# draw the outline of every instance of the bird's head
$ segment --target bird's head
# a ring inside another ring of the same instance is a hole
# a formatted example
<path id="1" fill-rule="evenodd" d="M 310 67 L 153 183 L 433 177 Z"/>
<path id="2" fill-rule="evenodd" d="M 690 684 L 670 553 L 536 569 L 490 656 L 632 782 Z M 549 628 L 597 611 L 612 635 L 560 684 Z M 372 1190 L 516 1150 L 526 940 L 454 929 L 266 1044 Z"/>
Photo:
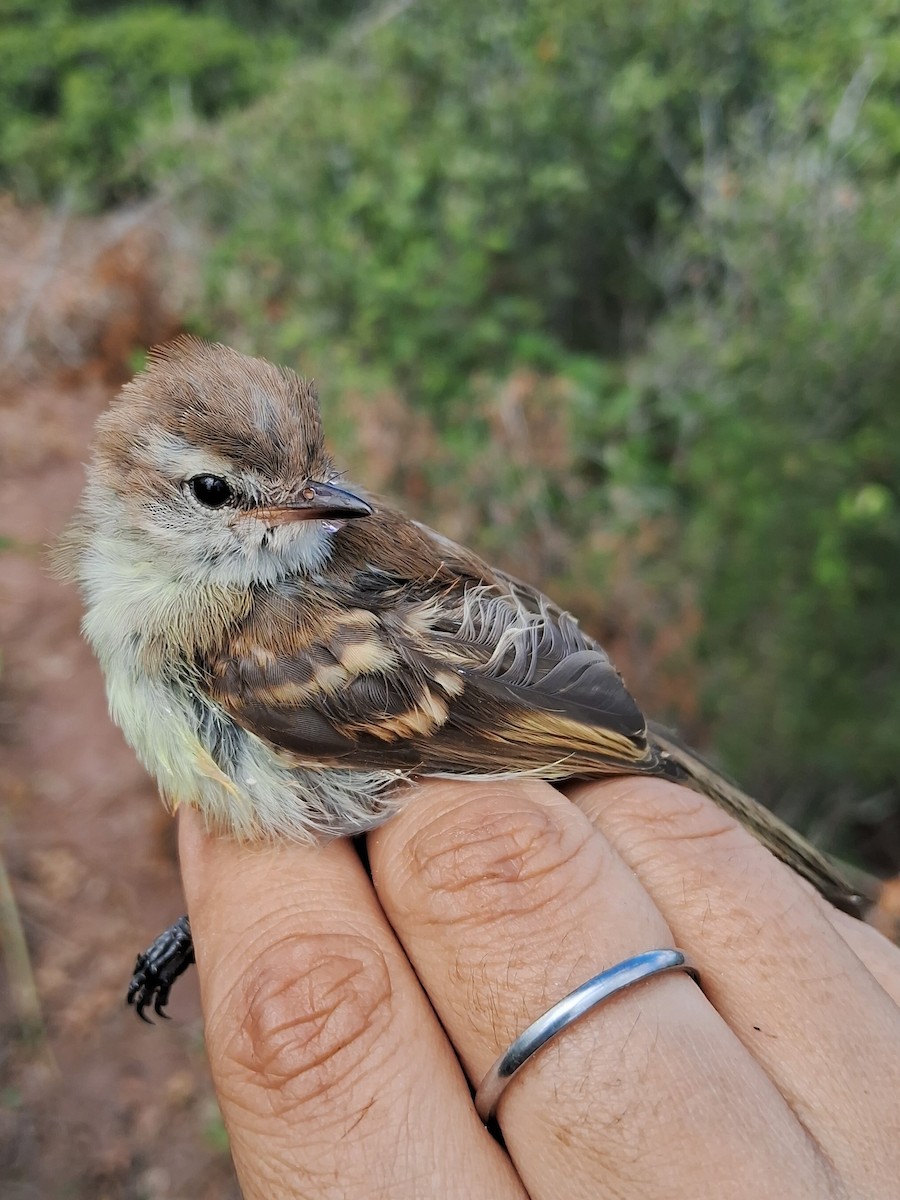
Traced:
<path id="1" fill-rule="evenodd" d="M 368 502 L 335 485 L 336 473 L 325 450 L 317 398 L 312 385 L 289 371 L 222 346 L 183 338 L 152 354 L 147 368 L 128 384 L 98 425 L 81 518 L 82 545 L 90 541 L 137 550 L 154 569 L 173 579 L 231 587 L 272 583 L 287 576 L 314 572 L 328 560 L 332 535 L 342 521 L 371 514 Z"/>

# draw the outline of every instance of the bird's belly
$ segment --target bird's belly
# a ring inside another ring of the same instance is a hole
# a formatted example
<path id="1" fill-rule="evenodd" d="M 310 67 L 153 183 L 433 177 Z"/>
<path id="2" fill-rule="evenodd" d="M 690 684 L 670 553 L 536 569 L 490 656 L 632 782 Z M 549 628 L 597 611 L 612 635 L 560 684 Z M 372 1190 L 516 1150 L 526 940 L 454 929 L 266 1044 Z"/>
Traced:
<path id="1" fill-rule="evenodd" d="M 397 810 L 397 787 L 405 778 L 396 771 L 359 771 L 299 765 L 287 762 L 265 742 L 238 726 L 227 714 L 188 686 L 155 679 L 129 669 L 105 672 L 111 715 L 148 771 L 156 778 L 163 798 L 173 812 L 183 803 L 202 811 L 210 828 L 247 840 L 281 837 L 309 843 L 328 836 L 353 835 L 374 827 Z"/>

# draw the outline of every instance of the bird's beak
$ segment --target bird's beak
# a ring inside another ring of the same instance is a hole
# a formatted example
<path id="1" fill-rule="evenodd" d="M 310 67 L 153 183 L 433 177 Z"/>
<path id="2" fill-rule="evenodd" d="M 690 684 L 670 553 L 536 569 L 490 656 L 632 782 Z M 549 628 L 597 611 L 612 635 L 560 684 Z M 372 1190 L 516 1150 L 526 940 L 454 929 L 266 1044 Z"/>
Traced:
<path id="1" fill-rule="evenodd" d="M 372 515 L 373 509 L 367 502 L 352 494 L 331 485 L 309 480 L 289 502 L 282 505 L 253 508 L 248 515 L 276 524 L 332 518 L 347 519 Z"/>

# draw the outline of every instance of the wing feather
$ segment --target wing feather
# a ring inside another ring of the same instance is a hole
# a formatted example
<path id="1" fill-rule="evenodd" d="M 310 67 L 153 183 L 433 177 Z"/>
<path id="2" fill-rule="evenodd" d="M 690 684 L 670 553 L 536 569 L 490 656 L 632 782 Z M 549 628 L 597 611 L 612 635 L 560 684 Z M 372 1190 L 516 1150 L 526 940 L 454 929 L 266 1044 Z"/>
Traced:
<path id="1" fill-rule="evenodd" d="M 326 579 L 296 581 L 258 594 L 222 652 L 195 664 L 212 698 L 245 728 L 298 765 L 477 776 L 531 774 L 553 780 L 617 773 L 660 775 L 696 788 L 730 811 L 784 860 L 839 906 L 857 912 L 863 902 L 834 867 L 659 727 L 648 732 L 643 716 L 601 647 L 539 591 L 491 569 L 467 550 L 383 507 L 375 531 L 350 522 L 339 534 L 341 568 Z M 419 574 L 410 578 L 409 563 L 419 564 Z"/>
<path id="2" fill-rule="evenodd" d="M 341 595 L 329 587 L 294 589 L 289 585 L 270 595 L 262 595 L 223 653 L 202 665 L 210 695 L 244 727 L 300 761 L 360 768 L 395 767 L 424 773 L 488 774 L 530 772 L 551 778 L 656 769 L 659 757 L 647 739 L 644 718 L 602 649 L 582 632 L 575 621 L 534 590 L 497 575 L 494 581 L 437 578 L 428 586 L 384 572 L 367 571 L 355 577 Z"/>

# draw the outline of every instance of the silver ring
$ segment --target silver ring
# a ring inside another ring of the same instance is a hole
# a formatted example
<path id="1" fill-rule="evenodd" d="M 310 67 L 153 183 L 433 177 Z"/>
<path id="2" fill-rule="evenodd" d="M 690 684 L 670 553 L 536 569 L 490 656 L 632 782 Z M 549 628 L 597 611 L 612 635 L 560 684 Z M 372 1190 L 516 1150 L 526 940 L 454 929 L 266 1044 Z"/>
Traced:
<path id="1" fill-rule="evenodd" d="M 653 976 L 677 970 L 687 971 L 699 986 L 700 980 L 699 972 L 689 956 L 679 949 L 659 949 L 634 956 L 600 973 L 570 993 L 525 1029 L 496 1061 L 484 1077 L 475 1094 L 475 1108 L 485 1125 L 493 1116 L 502 1093 L 513 1077 L 542 1046 L 586 1013 L 619 992 Z"/>

